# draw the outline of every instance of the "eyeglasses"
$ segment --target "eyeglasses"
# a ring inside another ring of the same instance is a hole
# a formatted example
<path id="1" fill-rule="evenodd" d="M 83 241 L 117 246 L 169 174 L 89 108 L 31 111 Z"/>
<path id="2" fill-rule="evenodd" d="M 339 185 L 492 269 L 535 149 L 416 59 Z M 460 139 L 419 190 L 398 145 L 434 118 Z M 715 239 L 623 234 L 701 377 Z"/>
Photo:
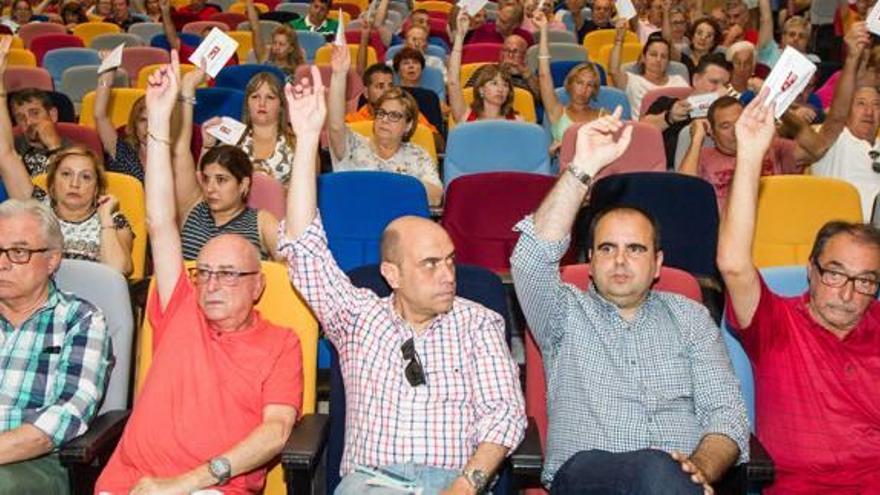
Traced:
<path id="1" fill-rule="evenodd" d="M 0 248 L 0 256 L 5 254 L 11 263 L 23 265 L 29 263 L 34 253 L 40 253 L 47 252 L 48 248 L 33 249 L 18 247 L 14 247 L 12 248 Z"/>
<path id="2" fill-rule="evenodd" d="M 868 153 L 869 157 L 872 161 L 872 168 L 874 172 L 880 173 L 880 161 L 877 160 L 880 158 L 880 151 L 874 150 L 870 150 Z"/>
<path id="3" fill-rule="evenodd" d="M 411 386 L 416 387 L 426 383 L 423 367 L 418 354 L 416 351 L 413 338 L 409 338 L 401 347 L 401 352 L 404 360 L 408 361 L 404 371 L 407 380 Z"/>
<path id="4" fill-rule="evenodd" d="M 378 109 L 375 114 L 375 118 L 379 120 L 387 120 L 393 123 L 397 123 L 406 116 L 403 113 L 395 111 L 386 111 L 382 109 Z"/>
<path id="5" fill-rule="evenodd" d="M 222 286 L 233 286 L 237 285 L 241 277 L 253 275 L 261 272 L 255 271 L 251 271 L 247 272 L 230 270 L 213 270 L 198 268 L 190 268 L 188 271 L 191 278 L 197 285 L 205 285 L 209 283 L 212 277 L 216 277 L 216 279 Z"/>
<path id="6" fill-rule="evenodd" d="M 849 282 L 853 282 L 853 287 L 854 291 L 860 294 L 873 297 L 877 294 L 878 288 L 880 288 L 880 281 L 870 278 L 855 276 L 851 276 L 838 271 L 822 267 L 817 261 L 812 261 L 819 273 L 821 282 L 827 286 L 834 288 L 841 288 L 846 286 Z"/>

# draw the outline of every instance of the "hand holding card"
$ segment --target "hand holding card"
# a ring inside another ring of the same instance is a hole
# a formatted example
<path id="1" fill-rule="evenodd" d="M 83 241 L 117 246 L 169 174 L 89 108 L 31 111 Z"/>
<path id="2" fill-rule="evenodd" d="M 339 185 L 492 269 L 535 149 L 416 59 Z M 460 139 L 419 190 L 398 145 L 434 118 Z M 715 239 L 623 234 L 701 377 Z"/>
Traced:
<path id="1" fill-rule="evenodd" d="M 689 114 L 692 119 L 706 117 L 713 102 L 719 98 L 719 94 L 714 92 L 688 96 L 687 100 L 691 106 Z"/>
<path id="2" fill-rule="evenodd" d="M 236 146 L 240 141 L 242 136 L 246 129 L 246 126 L 242 123 L 228 116 L 223 116 L 219 124 L 207 128 L 206 132 L 226 144 Z"/>
<path id="3" fill-rule="evenodd" d="M 124 47 L 124 43 L 122 43 L 115 48 L 105 57 L 97 70 L 98 74 L 102 74 L 108 71 L 113 70 L 121 66 L 122 56 Z"/>
<path id="4" fill-rule="evenodd" d="M 768 106 L 771 102 L 775 104 L 775 118 L 780 118 L 797 97 L 804 90 L 818 68 L 805 56 L 790 46 L 785 49 L 764 83 L 763 87 L 768 88 L 769 92 L 764 104 Z"/>
<path id="5" fill-rule="evenodd" d="M 207 74 L 214 78 L 234 54 L 238 47 L 238 43 L 221 30 L 215 27 L 209 33 L 198 47 L 189 58 L 190 62 L 199 67 L 204 61 Z"/>
<path id="6" fill-rule="evenodd" d="M 616 0 L 615 5 L 617 13 L 617 16 L 628 20 L 633 18 L 637 16 L 637 12 L 631 0 Z"/>

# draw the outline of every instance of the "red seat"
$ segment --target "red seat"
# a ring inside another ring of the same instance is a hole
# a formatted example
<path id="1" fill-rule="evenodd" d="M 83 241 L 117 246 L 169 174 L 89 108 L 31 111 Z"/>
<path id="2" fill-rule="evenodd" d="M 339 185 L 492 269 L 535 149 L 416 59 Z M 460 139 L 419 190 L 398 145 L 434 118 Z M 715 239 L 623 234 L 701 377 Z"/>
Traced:
<path id="1" fill-rule="evenodd" d="M 7 68 L 3 79 L 6 91 L 11 92 L 26 88 L 35 88 L 47 91 L 54 91 L 52 77 L 46 69 L 39 67 L 35 68 L 31 67 L 12 66 Z"/>
<path id="2" fill-rule="evenodd" d="M 248 21 L 247 17 L 243 14 L 228 12 L 222 12 L 211 15 L 208 20 L 221 22 L 226 24 L 229 26 L 229 30 L 236 30 L 238 25 L 243 22 Z"/>
<path id="3" fill-rule="evenodd" d="M 660 88 L 648 91 L 644 96 L 640 105 L 639 111 L 639 115 L 644 116 L 656 100 L 664 96 L 679 99 L 686 98 L 693 92 L 693 88 L 688 86 L 689 87 L 668 87 Z"/>
<path id="4" fill-rule="evenodd" d="M 555 177 L 537 174 L 514 172 L 493 172 L 467 175 L 454 179 L 447 188 L 442 224 L 452 238 L 456 252 L 456 260 L 461 263 L 478 265 L 500 273 L 510 272 L 509 260 L 519 236 L 513 229 L 514 225 L 527 215 L 535 211 L 556 181 Z M 573 261 L 573 256 L 566 258 Z"/>
<path id="5" fill-rule="evenodd" d="M 99 158 L 103 158 L 103 147 L 96 130 L 90 127 L 72 123 L 58 122 L 56 128 L 60 136 L 74 143 L 83 145 L 95 153 Z M 23 131 L 17 126 L 14 131 L 15 136 L 21 135 Z"/>
<path id="6" fill-rule="evenodd" d="M 546 399 L 546 384 L 542 359 L 540 351 L 532 335 L 528 329 L 525 333 L 525 392 L 526 414 L 535 420 L 543 451 L 546 444 L 547 418 Z M 697 280 L 687 272 L 673 268 L 662 267 L 660 276 L 654 286 L 655 290 L 678 293 L 702 304 L 702 294 Z M 581 290 L 586 290 L 590 283 L 589 264 L 580 264 L 561 267 L 561 275 L 563 282 L 575 285 Z M 527 490 L 533 493 L 543 490 Z"/>
<path id="7" fill-rule="evenodd" d="M 216 27 L 225 32 L 230 30 L 229 26 L 225 22 L 215 21 L 193 21 L 195 22 L 190 22 L 183 26 L 181 32 L 185 33 L 189 33 L 201 36 L 206 29 L 210 29 Z"/>
<path id="8" fill-rule="evenodd" d="M 498 63 L 500 55 L 503 45 L 499 43 L 474 43 L 464 45 L 462 51 L 462 64 L 479 63 Z"/>
<path id="9" fill-rule="evenodd" d="M 376 51 L 377 57 L 380 62 L 385 61 L 385 57 L 386 47 L 382 41 L 378 31 L 373 30 L 370 34 L 369 46 L 373 47 Z M 345 30 L 346 42 L 349 44 L 354 44 L 356 45 L 360 43 L 361 34 L 361 30 L 357 29 Z"/>
<path id="10" fill-rule="evenodd" d="M 18 35 L 22 40 L 26 48 L 30 48 L 31 41 L 38 36 L 49 34 L 68 34 L 65 26 L 60 24 L 44 22 L 31 22 L 21 26 L 18 31 Z"/>
<path id="11" fill-rule="evenodd" d="M 354 4 L 346 3 L 334 3 L 332 8 L 335 10 L 340 9 L 344 12 L 349 14 L 351 19 L 357 19 L 361 14 L 361 10 L 360 6 Z"/>
<path id="12" fill-rule="evenodd" d="M 38 67 L 43 65 L 41 64 L 46 53 L 51 50 L 61 48 L 85 48 L 82 39 L 76 36 L 67 34 L 47 34 L 34 37 L 31 41 L 30 50 L 34 53 Z"/>
<path id="13" fill-rule="evenodd" d="M 659 172 L 666 171 L 666 162 L 665 149 L 662 134 L 659 130 L 650 124 L 638 122 L 626 122 L 625 125 L 630 125 L 634 127 L 631 144 L 619 158 L 601 170 L 594 179 L 594 182 L 606 176 L 622 173 L 635 172 Z M 565 132 L 560 151 L 560 171 L 564 171 L 572 160 L 574 155 L 577 133 L 583 123 L 578 123 L 570 126 Z"/>
<path id="14" fill-rule="evenodd" d="M 155 64 L 163 64 L 170 63 L 170 53 L 160 48 L 152 47 L 132 47 L 130 48 L 124 48 L 121 67 L 125 70 L 129 77 L 130 85 L 136 87 L 140 71 L 144 67 Z"/>
<path id="15" fill-rule="evenodd" d="M 262 172 L 255 172 L 252 177 L 252 181 L 251 190 L 248 199 L 248 206 L 257 209 L 265 210 L 273 214 L 276 218 L 281 219 L 286 216 L 286 192 L 284 186 L 276 179 Z"/>

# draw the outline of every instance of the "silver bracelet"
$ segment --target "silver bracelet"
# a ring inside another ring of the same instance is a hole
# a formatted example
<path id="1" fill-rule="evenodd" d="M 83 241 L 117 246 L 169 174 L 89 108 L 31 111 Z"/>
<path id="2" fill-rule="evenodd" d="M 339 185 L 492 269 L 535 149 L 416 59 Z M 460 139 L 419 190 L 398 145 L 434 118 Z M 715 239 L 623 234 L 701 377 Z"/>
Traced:
<path id="1" fill-rule="evenodd" d="M 190 104 L 191 105 L 195 105 L 196 103 L 196 98 L 193 96 L 185 96 L 181 94 L 181 95 L 178 96 L 178 101 L 184 103 Z"/>

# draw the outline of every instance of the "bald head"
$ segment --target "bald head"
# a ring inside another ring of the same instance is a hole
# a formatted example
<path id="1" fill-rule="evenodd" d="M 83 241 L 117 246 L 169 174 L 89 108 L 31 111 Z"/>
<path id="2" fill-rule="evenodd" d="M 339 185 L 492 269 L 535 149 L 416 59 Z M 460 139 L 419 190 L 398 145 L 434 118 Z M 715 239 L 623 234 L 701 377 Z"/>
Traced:
<path id="1" fill-rule="evenodd" d="M 235 234 L 224 234 L 213 238 L 205 244 L 200 252 L 198 259 L 198 264 L 207 264 L 213 267 L 227 267 L 245 271 L 254 271 L 260 269 L 260 254 L 257 248 L 249 241 L 242 236 Z"/>
<path id="2" fill-rule="evenodd" d="M 438 237 L 449 240 L 448 235 L 443 228 L 431 220 L 415 216 L 404 216 L 396 219 L 389 224 L 383 232 L 380 243 L 382 261 L 398 264 L 402 261 L 404 253 L 403 245 L 411 244 L 413 240 Z"/>

